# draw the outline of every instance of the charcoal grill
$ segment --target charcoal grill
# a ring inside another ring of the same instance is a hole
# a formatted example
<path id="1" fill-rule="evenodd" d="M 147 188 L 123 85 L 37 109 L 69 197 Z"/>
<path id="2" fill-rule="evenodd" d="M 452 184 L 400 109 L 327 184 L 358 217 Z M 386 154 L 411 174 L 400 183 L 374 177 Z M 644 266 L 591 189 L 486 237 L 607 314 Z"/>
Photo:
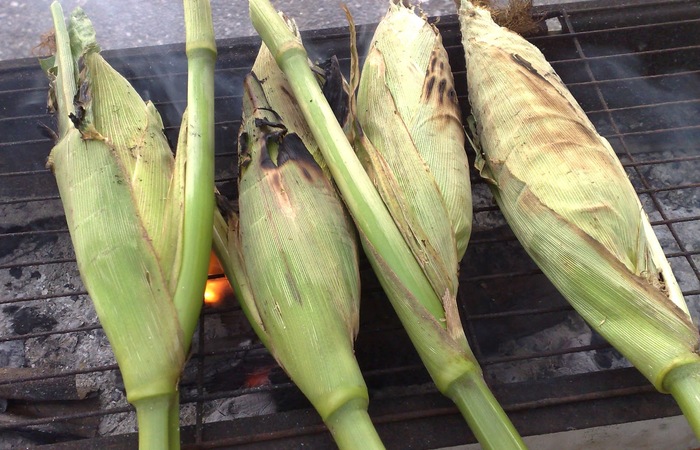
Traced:
<path id="1" fill-rule="evenodd" d="M 0 282 L 0 446 L 49 444 L 52 448 L 132 448 L 136 443 L 133 409 L 126 403 L 118 371 L 79 277 L 54 179 L 43 165 L 53 143 L 46 129 L 55 124 L 46 111 L 46 81 L 34 59 L 0 62 Z M 536 13 L 544 19 L 541 33 L 532 37 L 622 161 L 672 265 L 697 324 L 700 313 L 700 32 L 700 1 L 639 1 L 635 2 L 589 2 L 537 8 Z M 670 397 L 658 394 L 642 376 L 583 323 L 527 257 L 501 217 L 485 184 L 472 172 L 475 200 L 474 234 L 461 268 L 460 311 L 473 349 L 494 392 L 521 433 L 525 436 L 677 416 L 681 413 Z M 181 386 L 182 419 L 185 448 L 335 448 L 316 413 L 255 338 L 230 294 L 214 305 L 205 306 Z M 389 449 L 438 448 L 476 442 L 454 406 L 436 391 L 366 264 L 364 265 L 361 330 L 355 348 L 371 393 L 370 414 Z M 186 62 L 182 45 L 104 52 L 105 57 L 160 109 L 170 141 L 175 142 L 186 93 Z M 220 40 L 216 76 L 216 181 L 221 191 L 235 196 L 235 144 L 241 106 L 241 81 L 254 61 L 259 39 Z M 447 15 L 437 22 L 449 53 L 464 114 L 469 114 L 463 56 L 456 17 Z M 305 33 L 304 38 L 314 58 L 338 56 L 345 71 L 348 65 L 348 29 L 340 28 Z M 360 27 L 360 36 L 371 36 L 372 26 Z"/>

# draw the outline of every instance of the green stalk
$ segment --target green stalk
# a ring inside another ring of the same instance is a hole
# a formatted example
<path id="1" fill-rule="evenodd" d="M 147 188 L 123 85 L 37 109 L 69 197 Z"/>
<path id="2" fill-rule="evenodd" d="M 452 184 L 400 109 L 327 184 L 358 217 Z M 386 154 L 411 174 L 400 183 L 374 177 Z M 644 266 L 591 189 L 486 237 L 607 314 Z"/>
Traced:
<path id="1" fill-rule="evenodd" d="M 139 449 L 156 450 L 167 450 L 171 448 L 169 444 L 169 431 L 170 413 L 172 402 L 172 396 L 166 394 L 165 396 L 149 397 L 133 402 L 137 413 L 137 420 L 139 428 Z"/>
<path id="2" fill-rule="evenodd" d="M 525 447 L 506 415 L 488 390 L 484 382 L 478 383 L 470 381 L 482 375 L 462 332 L 460 336 L 447 335 L 444 306 L 405 241 L 336 119 L 308 65 L 307 55 L 303 47 L 290 31 L 268 0 L 250 0 L 250 15 L 253 25 L 274 57 L 278 65 L 288 78 L 294 95 L 319 147 L 347 207 L 360 231 L 365 252 L 387 295 L 438 389 L 446 395 L 452 392 L 470 425 L 483 426 L 485 430 L 475 430 L 476 435 L 490 434 L 503 435 L 498 450 L 521 449 Z M 479 408 L 492 411 L 488 425 L 470 419 L 478 414 Z M 481 403 L 489 406 L 483 407 L 472 405 Z"/>
<path id="3" fill-rule="evenodd" d="M 77 69 L 74 65 L 74 62 L 68 38 L 68 33 L 61 5 L 57 1 L 51 4 L 51 11 L 55 29 L 56 45 L 56 65 L 58 69 L 56 76 L 57 110 L 60 112 L 73 111 L 73 102 L 77 92 L 78 78 Z M 73 125 L 69 118 L 68 113 L 58 114 L 59 136 L 64 136 Z"/>
<path id="4" fill-rule="evenodd" d="M 128 400 L 136 409 L 139 423 L 141 448 L 179 448 L 179 420 L 177 384 L 200 312 L 210 252 L 213 209 L 213 68 L 216 53 L 210 9 L 207 0 L 185 1 L 190 70 L 188 102 L 192 105 L 184 122 L 178 152 L 178 158 L 173 160 L 160 117 L 151 103 L 143 101 L 124 78 L 101 57 L 92 25 L 83 11 L 77 8 L 71 16 L 70 27 L 66 27 L 61 6 L 57 2 L 50 6 L 56 29 L 56 56 L 41 62 L 51 81 L 59 123 L 59 139 L 50 154 L 48 164 L 55 173 L 81 275 L 112 347 L 124 379 Z"/>
<path id="5" fill-rule="evenodd" d="M 696 436 L 700 436 L 700 400 L 700 366 L 700 362 L 694 362 L 681 365 L 671 370 L 664 378 L 664 387 L 674 398 L 678 404 Z"/>
<path id="6" fill-rule="evenodd" d="M 202 298 L 206 283 L 208 265 L 211 251 L 214 199 L 214 68 L 217 51 L 214 36 L 210 3 L 206 0 L 184 0 L 186 35 L 186 52 L 188 60 L 187 139 L 187 156 L 185 190 L 183 256 L 175 295 L 173 300 L 184 337 L 185 347 L 189 348 L 203 302 Z"/>
<path id="7" fill-rule="evenodd" d="M 341 450 L 352 449 L 383 449 L 384 447 L 372 423 L 369 415 L 367 411 L 367 402 L 360 399 L 356 399 L 350 401 L 334 412 L 326 419 L 326 423 L 333 436 L 336 443 Z"/>
<path id="8" fill-rule="evenodd" d="M 519 434 L 486 384 L 480 374 L 473 372 L 469 372 L 453 382 L 447 390 L 446 394 L 457 406 L 483 448 L 496 450 L 508 448 L 520 448 L 525 449 L 526 447 Z"/>

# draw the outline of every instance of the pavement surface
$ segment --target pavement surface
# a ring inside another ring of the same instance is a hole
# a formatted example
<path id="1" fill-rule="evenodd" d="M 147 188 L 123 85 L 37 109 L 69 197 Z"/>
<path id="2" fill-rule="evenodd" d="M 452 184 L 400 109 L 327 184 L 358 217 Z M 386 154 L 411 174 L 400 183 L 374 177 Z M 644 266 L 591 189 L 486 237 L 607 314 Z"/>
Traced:
<path id="1" fill-rule="evenodd" d="M 60 0 L 67 18 L 76 6 L 82 7 L 91 19 L 96 30 L 98 41 L 104 50 L 119 49 L 184 42 L 184 21 L 182 0 Z M 53 28 L 50 10 L 51 0 L 0 0 L 0 61 L 32 57 L 32 51 L 41 41 L 41 36 Z M 276 7 L 295 19 L 301 30 L 319 29 L 348 25 L 340 6 L 343 1 L 349 8 L 357 24 L 377 23 L 386 11 L 389 0 L 271 0 Z M 251 36 L 256 34 L 249 20 L 247 0 L 211 0 L 215 33 L 217 39 Z M 443 16 L 457 13 L 454 0 L 415 0 L 428 16 Z M 565 3 L 578 0 L 535 0 L 534 4 Z"/>
<path id="2" fill-rule="evenodd" d="M 103 49 L 117 49 L 184 42 L 184 22 L 182 1 L 173 0 L 61 0 L 66 18 L 76 6 L 83 7 L 96 29 L 98 41 Z M 41 42 L 41 35 L 53 29 L 50 11 L 51 0 L 0 0 L 0 60 L 5 60 L 32 57 L 32 49 Z M 322 1 L 316 0 L 273 0 L 274 5 L 295 19 L 300 29 L 304 30 L 325 28 L 346 25 L 345 15 L 340 7 L 341 0 Z M 216 39 L 256 35 L 255 31 L 250 23 L 247 0 L 211 0 Z M 386 10 L 388 0 L 345 0 L 358 24 L 378 22 Z M 421 3 L 422 8 L 430 17 L 457 13 L 453 0 L 428 0 Z"/>

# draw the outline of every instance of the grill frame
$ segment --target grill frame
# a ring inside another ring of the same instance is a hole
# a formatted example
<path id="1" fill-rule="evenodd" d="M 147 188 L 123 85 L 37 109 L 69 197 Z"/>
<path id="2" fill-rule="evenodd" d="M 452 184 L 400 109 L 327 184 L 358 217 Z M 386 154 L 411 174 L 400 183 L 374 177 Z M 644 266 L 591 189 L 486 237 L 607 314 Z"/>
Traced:
<path id="1" fill-rule="evenodd" d="M 494 383 L 490 366 L 574 353 L 610 349 L 604 342 L 526 355 L 494 355 L 492 350 L 482 348 L 483 335 L 477 324 L 507 318 L 570 313 L 571 307 L 562 303 L 543 307 L 537 304 L 525 308 L 505 310 L 476 310 L 464 291 L 484 283 L 542 276 L 533 264 L 525 264 L 523 269 L 493 273 L 480 273 L 468 262 L 474 248 L 507 242 L 518 246 L 509 230 L 492 237 L 477 232 L 463 263 L 460 294 L 462 318 L 473 349 L 496 395 L 523 436 L 623 422 L 680 414 L 671 397 L 660 395 L 633 369 L 624 368 L 517 383 Z M 633 109 L 643 111 L 648 106 L 610 107 L 610 86 L 634 81 L 634 76 L 602 81 L 596 75 L 601 62 L 629 56 L 599 54 L 589 55 L 588 39 L 618 33 L 633 33 L 658 27 L 700 22 L 700 3 L 668 0 L 636 2 L 586 2 L 537 8 L 535 12 L 549 18 L 559 17 L 563 27 L 562 35 L 533 37 L 532 42 L 546 50 L 550 42 L 570 40 L 576 58 L 553 60 L 553 65 L 577 97 L 587 89 L 593 89 L 599 106 L 586 108 L 586 112 L 611 127 L 605 135 L 620 155 L 624 166 L 642 183 L 638 193 L 648 197 L 658 214 L 651 225 L 668 228 L 677 245 L 666 255 L 686 261 L 699 284 L 683 292 L 690 301 L 700 302 L 700 248 L 694 248 L 676 231 L 680 224 L 700 221 L 700 216 L 669 217 L 658 197 L 664 192 L 700 188 L 700 178 L 683 185 L 657 187 L 650 183 L 643 169 L 664 164 L 692 164 L 700 161 L 700 147 L 693 155 L 674 158 L 641 159 L 635 149 L 640 138 L 654 142 L 654 136 L 672 132 L 700 136 L 700 123 L 654 130 L 621 131 L 618 115 Z M 314 448 L 333 448 L 333 443 L 316 413 L 308 407 L 262 416 L 209 424 L 202 423 L 204 402 L 269 390 L 297 390 L 283 378 L 271 386 L 207 393 L 200 375 L 193 394 L 182 396 L 182 404 L 194 403 L 197 411 L 195 424 L 182 428 L 186 448 L 207 448 L 235 446 L 239 448 L 274 448 L 310 445 Z M 435 448 L 475 441 L 455 407 L 434 390 L 371 400 L 370 413 L 389 448 Z M 23 104 L 8 113 L 5 101 L 0 121 L 33 138 L 20 141 L 0 139 L 0 162 L 14 168 L 8 172 L 0 166 L 0 208 L 28 201 L 51 204 L 60 210 L 60 203 L 51 174 L 40 167 L 52 144 L 35 131 L 36 122 L 51 123 L 47 114 L 34 114 Z M 174 94 L 175 100 L 156 102 L 166 124 L 166 132 L 175 142 L 186 71 L 183 45 L 105 52 L 105 57 L 136 84 L 139 91 L 154 99 Z M 240 83 L 217 84 L 217 183 L 222 191 L 232 193 L 235 134 L 239 124 L 230 111 L 240 111 Z M 0 100 L 15 94 L 34 95 L 45 92 L 43 77 L 33 59 L 0 63 Z M 217 65 L 217 76 L 231 72 L 231 79 L 242 76 L 252 64 L 259 42 L 257 37 L 218 41 L 221 57 Z M 226 313 L 241 314 L 237 306 L 216 309 L 206 308 L 200 321 L 199 339 L 189 363 L 201 375 L 206 359 L 261 350 L 260 343 L 233 351 L 207 350 L 204 325 L 207 316 Z M 465 92 L 463 55 L 460 62 L 459 33 L 455 16 L 446 16 L 438 24 L 450 53 L 463 112 L 469 113 Z M 312 56 L 328 57 L 334 49 L 343 63 L 347 61 L 346 27 L 304 33 L 304 40 L 313 47 Z M 133 434 L 55 444 L 53 448 L 129 447 L 136 441 Z M 414 354 L 404 366 L 365 370 L 371 389 L 374 377 L 387 377 L 387 372 L 416 374 L 418 381 L 427 379 Z M 87 293 L 82 289 L 17 298 L 0 296 L 0 308 Z M 0 223 L 0 239 L 18 239 L 68 233 L 65 228 L 6 231 L 4 219 Z M 0 343 L 62 334 L 98 331 L 98 324 L 61 331 L 41 331 L 15 336 L 0 336 Z M 116 371 L 115 364 L 81 370 L 38 375 L 17 380 L 0 380 L 0 385 L 18 381 L 43 380 L 96 371 Z M 362 330 L 358 340 L 358 353 L 368 344 L 367 332 L 401 334 L 397 321 L 390 318 L 378 329 Z M 0 262 L 0 271 L 49 263 L 76 264 L 73 258 L 60 258 L 50 261 Z M 28 180 L 25 197 L 11 198 L 5 187 L 12 176 Z M 62 422 L 91 415 L 117 414 L 132 411 L 126 406 L 63 417 Z M 29 166 L 20 160 L 7 160 L 8 152 L 27 147 L 33 157 Z M 571 70 L 568 66 L 583 66 L 585 78 L 566 82 Z M 20 422 L 24 428 L 57 422 L 55 417 Z M 498 214 L 494 204 L 476 205 L 475 214 Z M 635 57 L 651 57 L 669 51 L 662 49 L 634 51 Z M 700 65 L 688 74 L 649 75 L 643 79 L 700 75 Z M 666 106 L 684 103 L 692 107 L 700 104 L 700 94 L 695 99 L 663 102 Z M 377 287 L 365 271 L 363 278 L 365 292 L 376 292 Z M 153 70 L 160 63 L 168 71 L 167 80 Z M 683 20 L 677 18 L 689 10 L 697 12 L 695 19 Z M 360 27 L 359 36 L 371 36 L 372 25 Z M 222 58 L 232 57 L 238 67 L 226 68 Z M 472 173 L 472 181 L 476 187 L 485 184 Z M 4 88 L 9 81 L 18 84 L 11 92 Z M 657 24 L 632 24 L 660 18 Z M 700 52 L 700 41 L 688 49 Z M 587 29 L 603 23 L 601 30 Z M 363 311 L 368 311 L 367 300 L 363 300 Z M 365 326 L 369 312 L 362 313 Z M 386 304 L 379 314 L 387 314 Z M 0 431 L 10 429 L 0 423 Z M 175 85 L 162 88 L 171 80 Z"/>

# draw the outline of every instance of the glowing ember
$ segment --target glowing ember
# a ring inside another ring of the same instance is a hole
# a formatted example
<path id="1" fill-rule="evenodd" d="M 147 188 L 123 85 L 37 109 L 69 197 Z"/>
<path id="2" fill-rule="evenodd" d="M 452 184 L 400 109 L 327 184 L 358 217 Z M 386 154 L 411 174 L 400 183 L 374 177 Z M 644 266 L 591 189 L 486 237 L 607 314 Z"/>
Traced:
<path id="1" fill-rule="evenodd" d="M 244 383 L 244 388 L 251 388 L 269 385 L 271 384 L 271 380 L 269 378 L 270 373 L 275 366 L 267 366 L 258 369 L 248 374 Z"/>
<path id="2" fill-rule="evenodd" d="M 204 295 L 204 300 L 205 304 L 213 306 L 219 304 L 227 296 L 233 293 L 227 279 L 223 276 L 220 278 L 208 279 Z"/>
<path id="3" fill-rule="evenodd" d="M 223 270 L 218 260 L 212 251 L 210 259 L 209 270 L 208 272 L 210 277 L 214 276 L 217 278 L 210 278 L 207 282 L 204 294 L 204 303 L 207 305 L 214 306 L 220 304 L 226 296 L 234 294 L 230 286 L 226 277 L 222 274 Z"/>
<path id="4" fill-rule="evenodd" d="M 210 260 L 208 270 L 208 274 L 211 275 L 218 275 L 223 273 L 223 269 L 219 261 L 214 252 L 211 252 L 210 256 Z"/>

